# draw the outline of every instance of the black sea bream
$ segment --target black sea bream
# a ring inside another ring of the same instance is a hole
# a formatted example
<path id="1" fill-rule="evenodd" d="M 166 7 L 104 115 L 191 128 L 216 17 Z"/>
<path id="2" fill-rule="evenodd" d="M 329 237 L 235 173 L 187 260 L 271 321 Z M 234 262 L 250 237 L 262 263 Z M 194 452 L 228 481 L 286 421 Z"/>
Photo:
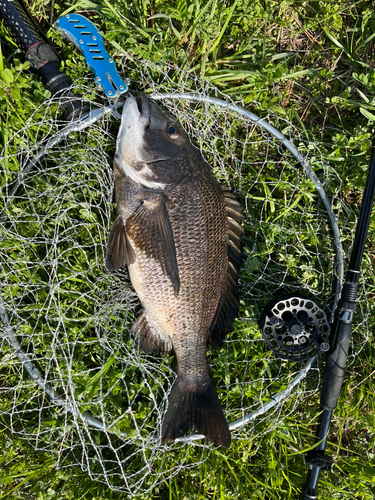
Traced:
<path id="1" fill-rule="evenodd" d="M 114 164 L 116 197 L 118 216 L 109 237 L 106 265 L 109 270 L 128 266 L 131 281 L 139 297 L 143 310 L 131 330 L 141 349 L 147 352 L 165 353 L 174 350 L 178 364 L 177 377 L 170 393 L 167 410 L 162 427 L 162 443 L 171 442 L 195 428 L 215 444 L 230 447 L 230 432 L 216 393 L 206 356 L 207 344 L 218 345 L 230 328 L 238 307 L 237 291 L 238 271 L 241 261 L 240 251 L 242 208 L 230 191 L 216 180 L 200 152 L 190 141 L 186 133 L 174 117 L 143 95 L 136 99 L 129 96 L 124 105 Z"/>

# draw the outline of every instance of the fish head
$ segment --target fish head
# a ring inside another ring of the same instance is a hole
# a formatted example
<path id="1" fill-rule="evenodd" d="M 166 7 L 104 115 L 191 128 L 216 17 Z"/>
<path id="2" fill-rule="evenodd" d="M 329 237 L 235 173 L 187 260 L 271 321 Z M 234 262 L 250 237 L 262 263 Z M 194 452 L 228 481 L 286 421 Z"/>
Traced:
<path id="1" fill-rule="evenodd" d="M 136 98 L 132 97 L 127 98 L 123 108 L 121 123 L 117 139 L 116 156 L 118 167 L 135 182 L 149 188 L 162 190 L 179 183 L 187 176 L 189 167 L 189 151 L 192 146 L 186 133 L 176 118 L 167 111 L 163 109 L 146 96 L 142 94 Z"/>

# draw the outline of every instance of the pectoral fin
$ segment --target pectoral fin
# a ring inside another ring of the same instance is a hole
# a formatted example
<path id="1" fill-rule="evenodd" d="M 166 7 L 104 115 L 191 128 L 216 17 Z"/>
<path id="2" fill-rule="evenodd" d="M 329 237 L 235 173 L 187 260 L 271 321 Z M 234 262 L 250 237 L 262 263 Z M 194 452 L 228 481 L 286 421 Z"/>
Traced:
<path id="1" fill-rule="evenodd" d="M 106 267 L 109 271 L 113 271 L 118 268 L 131 264 L 135 261 L 135 254 L 127 236 L 125 219 L 120 214 L 116 220 L 110 234 L 107 248 L 106 263 Z"/>
<path id="2" fill-rule="evenodd" d="M 172 229 L 164 199 L 161 196 L 155 200 L 149 201 L 144 201 L 127 221 L 127 233 L 138 249 L 145 252 L 148 257 L 152 257 L 160 263 L 163 271 L 170 279 L 176 295 L 178 294 L 180 283 L 177 263 L 176 252 Z"/>

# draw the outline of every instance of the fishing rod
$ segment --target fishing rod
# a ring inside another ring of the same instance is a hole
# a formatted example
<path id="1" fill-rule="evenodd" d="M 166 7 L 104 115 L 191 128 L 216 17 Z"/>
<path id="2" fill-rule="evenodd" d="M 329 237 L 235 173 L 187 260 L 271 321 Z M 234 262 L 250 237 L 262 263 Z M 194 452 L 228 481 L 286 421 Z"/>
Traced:
<path id="1" fill-rule="evenodd" d="M 318 500 L 317 484 L 321 470 L 331 471 L 333 463 L 332 458 L 324 454 L 332 416 L 337 405 L 343 382 L 350 342 L 353 318 L 356 306 L 356 301 L 360 271 L 371 215 L 375 191 L 375 148 L 373 144 L 360 214 L 357 226 L 349 264 L 340 299 L 334 315 L 334 320 L 331 330 L 331 345 L 327 354 L 322 386 L 320 404 L 323 411 L 316 438 L 317 446 L 307 454 L 306 461 L 311 467 L 302 496 L 302 500 Z"/>

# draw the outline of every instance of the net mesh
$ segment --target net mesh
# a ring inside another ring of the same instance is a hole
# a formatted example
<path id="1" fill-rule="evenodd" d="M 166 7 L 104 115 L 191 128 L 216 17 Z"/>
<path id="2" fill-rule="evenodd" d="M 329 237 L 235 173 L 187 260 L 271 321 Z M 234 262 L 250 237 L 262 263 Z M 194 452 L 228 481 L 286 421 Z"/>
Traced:
<path id="1" fill-rule="evenodd" d="M 112 164 L 119 122 L 108 113 L 85 129 L 63 133 L 67 124 L 59 119 L 58 101 L 51 99 L 41 106 L 2 151 L 2 197 L 0 265 L 2 281 L 0 310 L 5 324 L 0 342 L 1 422 L 14 433 L 25 438 L 35 448 L 56 454 L 57 467 L 80 466 L 94 479 L 107 483 L 114 490 L 135 494 L 144 493 L 168 478 L 207 459 L 213 445 L 203 440 L 160 445 L 160 430 L 169 392 L 175 378 L 175 357 L 160 357 L 140 352 L 127 335 L 140 305 L 125 270 L 108 273 L 104 266 L 107 238 L 115 217 Z M 239 316 L 222 346 L 207 353 L 219 396 L 229 424 L 250 416 L 246 425 L 232 424 L 232 440 L 251 440 L 274 429 L 283 418 L 300 409 L 304 401 L 319 390 L 322 363 L 298 364 L 276 359 L 265 347 L 257 324 L 266 303 L 279 294 L 297 292 L 307 294 L 331 314 L 337 292 L 337 248 L 326 211 L 314 183 L 297 160 L 274 135 L 234 110 L 219 107 L 206 99 L 210 96 L 228 100 L 211 84 L 171 66 L 123 58 L 122 73 L 132 78 L 132 92 L 144 91 L 161 100 L 176 115 L 203 153 L 219 181 L 230 186 L 245 206 L 244 237 L 245 261 L 241 275 Z M 335 171 L 325 164 L 317 147 L 306 141 L 290 122 L 262 111 L 256 102 L 246 105 L 290 139 L 315 172 L 328 195 L 340 230 L 340 237 L 346 253 L 352 244 L 356 218 L 342 199 L 342 183 Z M 358 354 L 368 338 L 368 306 L 363 283 L 356 315 L 350 361 Z M 92 110 L 105 105 L 88 81 L 75 84 L 75 90 Z M 194 92 L 200 100 L 191 101 L 175 97 L 180 92 Z M 161 98 L 165 91 L 174 95 Z"/>

